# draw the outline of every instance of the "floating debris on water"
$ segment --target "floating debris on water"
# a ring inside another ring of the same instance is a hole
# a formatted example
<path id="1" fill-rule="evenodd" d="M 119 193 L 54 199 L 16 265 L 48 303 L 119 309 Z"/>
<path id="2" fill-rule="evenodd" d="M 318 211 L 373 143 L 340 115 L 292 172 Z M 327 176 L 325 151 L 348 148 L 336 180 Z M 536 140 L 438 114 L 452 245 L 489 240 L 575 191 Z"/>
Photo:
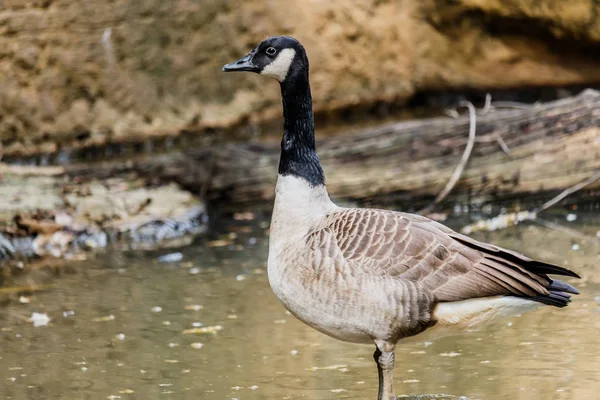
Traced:
<path id="1" fill-rule="evenodd" d="M 202 305 L 187 305 L 183 308 L 186 310 L 199 311 L 203 309 L 205 307 Z"/>
<path id="2" fill-rule="evenodd" d="M 573 244 L 572 246 L 572 250 L 576 251 L 580 249 L 580 248 L 579 244 Z"/>
<path id="3" fill-rule="evenodd" d="M 183 334 L 204 334 L 211 333 L 215 334 L 223 329 L 222 325 L 217 325 L 215 326 L 201 327 L 197 328 L 187 329 L 183 331 Z"/>
<path id="4" fill-rule="evenodd" d="M 196 267 L 194 267 L 189 270 L 189 272 L 190 274 L 195 275 L 200 273 L 201 272 L 200 268 Z"/>
<path id="5" fill-rule="evenodd" d="M 179 360 L 169 359 L 165 359 L 164 362 L 167 363 L 179 363 Z"/>
<path id="6" fill-rule="evenodd" d="M 41 313 L 33 312 L 29 320 L 33 323 L 34 327 L 47 326 L 51 319 L 49 317 L 46 313 Z"/>
<path id="7" fill-rule="evenodd" d="M 228 316 L 227 314 L 227 319 L 236 319 L 239 317 L 235 314 L 229 314 Z"/>
<path id="8" fill-rule="evenodd" d="M 126 336 L 124 335 L 126 334 L 120 333 L 115 336 L 118 340 L 124 340 Z"/>
<path id="9" fill-rule="evenodd" d="M 190 346 L 191 347 L 195 349 L 201 349 L 204 345 L 202 343 L 198 342 L 193 342 L 195 343 L 191 343 Z"/>
<path id="10" fill-rule="evenodd" d="M 162 325 L 166 326 L 170 326 L 171 324 L 171 322 L 169 321 L 162 321 Z"/>
<path id="11" fill-rule="evenodd" d="M 171 343 L 168 344 L 169 347 L 172 348 L 180 346 L 179 344 L 171 342 Z"/>
<path id="12" fill-rule="evenodd" d="M 169 263 L 178 262 L 182 260 L 184 255 L 180 252 L 175 252 L 158 257 L 158 262 L 165 263 Z"/>
<path id="13" fill-rule="evenodd" d="M 242 281 L 246 279 L 246 276 L 241 274 L 239 275 L 237 275 L 236 278 L 237 281 Z"/>
<path id="14" fill-rule="evenodd" d="M 298 354 L 298 351 L 294 349 L 295 350 L 291 350 L 290 353 L 293 357 L 294 356 Z"/>
<path id="15" fill-rule="evenodd" d="M 286 320 L 284 319 L 276 319 L 278 320 L 274 320 L 273 323 L 276 324 L 285 324 L 286 322 Z"/>
<path id="16" fill-rule="evenodd" d="M 111 315 L 100 317 L 94 318 L 93 317 L 92 322 L 100 322 L 111 321 L 115 319 L 115 316 L 111 314 Z"/>
<path id="17" fill-rule="evenodd" d="M 529 220 L 535 220 L 537 216 L 535 213 L 528 211 L 523 211 L 516 213 L 511 213 L 501 214 L 493 218 L 485 220 L 481 220 L 466 226 L 461 229 L 461 233 L 466 234 L 471 234 L 480 231 L 493 231 L 517 225 L 518 223 Z"/>
<path id="18" fill-rule="evenodd" d="M 53 285 L 45 284 L 36 284 L 32 285 L 17 286 L 9 287 L 0 287 L 0 294 L 11 294 L 15 293 L 26 292 L 30 293 L 33 292 L 37 292 L 53 287 Z"/>
<path id="19" fill-rule="evenodd" d="M 410 379 L 408 380 L 404 380 L 401 382 L 406 383 L 419 383 L 420 381 L 421 380 L 414 379 Z"/>
<path id="20" fill-rule="evenodd" d="M 151 311 L 155 313 L 159 313 L 163 310 L 162 307 L 158 306 L 156 306 L 152 308 Z"/>
<path id="21" fill-rule="evenodd" d="M 441 353 L 440 356 L 443 357 L 457 357 L 462 355 L 461 353 L 455 352 L 450 352 L 446 353 Z"/>
<path id="22" fill-rule="evenodd" d="M 215 240 L 207 243 L 208 246 L 211 247 L 224 247 L 232 244 L 234 243 L 230 240 Z"/>
<path id="23" fill-rule="evenodd" d="M 204 325 L 203 323 L 199 322 L 193 322 L 192 325 L 194 327 L 200 327 Z"/>
<path id="24" fill-rule="evenodd" d="M 62 316 L 65 318 L 67 318 L 67 317 L 75 315 L 75 312 L 72 310 L 67 310 L 62 312 Z"/>
<path id="25" fill-rule="evenodd" d="M 567 214 L 566 219 L 568 222 L 572 222 L 576 220 L 577 220 L 577 215 L 572 213 L 568 213 L 570 214 Z"/>
<path id="26" fill-rule="evenodd" d="M 331 389 L 330 392 L 335 393 L 340 393 L 345 392 L 348 390 L 341 388 L 337 388 L 339 389 Z"/>
<path id="27" fill-rule="evenodd" d="M 125 389 L 118 392 L 121 394 L 132 394 L 136 392 L 130 389 Z"/>
<path id="28" fill-rule="evenodd" d="M 330 366 L 320 367 L 315 366 L 305 369 L 308 371 L 328 370 L 338 370 L 341 368 L 345 368 L 348 366 L 345 364 L 335 364 Z"/>
<path id="29" fill-rule="evenodd" d="M 248 387 L 248 389 L 253 390 L 259 389 L 258 388 L 258 386 L 257 385 L 253 385 L 253 386 Z"/>
<path id="30" fill-rule="evenodd" d="M 20 296 L 19 298 L 19 302 L 24 304 L 29 303 L 30 303 L 30 298 L 24 296 Z"/>

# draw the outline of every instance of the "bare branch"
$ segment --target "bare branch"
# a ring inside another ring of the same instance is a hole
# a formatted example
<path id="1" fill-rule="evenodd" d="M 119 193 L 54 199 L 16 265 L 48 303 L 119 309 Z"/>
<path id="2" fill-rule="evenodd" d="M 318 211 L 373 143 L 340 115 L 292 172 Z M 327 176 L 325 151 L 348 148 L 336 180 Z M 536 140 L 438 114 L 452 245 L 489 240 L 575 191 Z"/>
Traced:
<path id="1" fill-rule="evenodd" d="M 468 141 L 460 161 L 446 185 L 442 191 L 438 195 L 432 204 L 419 211 L 421 214 L 431 212 L 435 206 L 445 199 L 454 187 L 457 182 L 460 178 L 465 167 L 470 157 L 475 142 L 476 134 L 476 110 L 471 102 L 461 102 L 461 106 L 468 107 L 470 119 L 470 124 Z"/>
<path id="2" fill-rule="evenodd" d="M 555 197 L 543 204 L 539 207 L 533 210 L 533 213 L 537 214 L 551 207 L 559 202 L 571 194 L 578 191 L 600 179 L 600 170 L 595 173 L 587 179 L 565 190 Z"/>

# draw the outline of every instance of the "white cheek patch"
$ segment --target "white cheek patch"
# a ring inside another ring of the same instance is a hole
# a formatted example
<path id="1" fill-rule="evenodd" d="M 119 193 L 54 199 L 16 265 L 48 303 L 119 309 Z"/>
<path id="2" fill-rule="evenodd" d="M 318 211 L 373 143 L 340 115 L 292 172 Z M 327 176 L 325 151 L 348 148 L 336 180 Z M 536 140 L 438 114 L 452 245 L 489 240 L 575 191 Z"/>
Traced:
<path id="1" fill-rule="evenodd" d="M 295 50 L 290 48 L 286 48 L 281 51 L 276 58 L 261 71 L 261 75 L 262 75 L 276 79 L 280 82 L 284 81 L 289 71 L 292 62 L 296 54 Z"/>

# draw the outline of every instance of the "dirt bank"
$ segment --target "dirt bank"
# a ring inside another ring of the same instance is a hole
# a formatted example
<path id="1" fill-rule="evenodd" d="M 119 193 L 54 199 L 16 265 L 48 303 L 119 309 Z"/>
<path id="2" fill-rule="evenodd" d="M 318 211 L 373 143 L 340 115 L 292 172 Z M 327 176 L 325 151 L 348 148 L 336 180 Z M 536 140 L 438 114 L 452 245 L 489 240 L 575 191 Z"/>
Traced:
<path id="1" fill-rule="evenodd" d="M 425 0 L 380 1 L 354 0 L 345 2 L 220 0 L 211 2 L 146 0 L 99 2 L 73 2 L 65 0 L 15 0 L 5 4 L 0 16 L 0 142 L 5 155 L 28 153 L 48 153 L 77 144 L 91 145 L 118 142 L 134 136 L 144 137 L 177 134 L 183 129 L 226 126 L 245 120 L 265 119 L 279 112 L 278 86 L 248 75 L 223 76 L 219 66 L 240 56 L 268 34 L 296 35 L 306 46 L 313 66 L 311 71 L 316 110 L 323 110 L 386 101 L 402 102 L 423 91 L 454 89 L 477 89 L 598 83 L 600 74 L 600 59 L 597 52 L 600 41 L 600 6 L 596 1 L 580 0 L 569 1 Z"/>

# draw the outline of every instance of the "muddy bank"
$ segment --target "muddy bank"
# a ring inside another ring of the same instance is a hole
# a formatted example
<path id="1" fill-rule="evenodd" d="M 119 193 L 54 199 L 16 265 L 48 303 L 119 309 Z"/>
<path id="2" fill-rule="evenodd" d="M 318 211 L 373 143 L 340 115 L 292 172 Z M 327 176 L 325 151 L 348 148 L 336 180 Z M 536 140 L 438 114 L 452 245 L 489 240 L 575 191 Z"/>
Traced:
<path id="1" fill-rule="evenodd" d="M 67 176 L 62 167 L 34 168 L 8 166 L 0 163 L 0 180 L 2 187 L 0 198 L 0 262 L 10 258 L 37 257 L 44 256 L 72 258 L 82 251 L 103 248 L 110 244 L 142 249 L 186 244 L 194 236 L 206 230 L 207 218 L 204 203 L 192 194 L 179 188 L 176 184 L 156 186 L 133 174 L 101 180 L 95 179 L 81 179 Z"/>
<path id="2" fill-rule="evenodd" d="M 251 76 L 223 77 L 220 66 L 238 57 L 267 35 L 286 34 L 296 36 L 306 45 L 313 67 L 311 73 L 316 111 L 372 104 L 400 104 L 425 91 L 554 86 L 599 83 L 600 61 L 596 55 L 600 39 L 600 22 L 597 2 L 578 0 L 566 3 L 549 0 L 539 1 L 405 0 L 396 2 L 359 0 L 341 3 L 286 1 L 269 2 L 226 0 L 199 3 L 187 0 L 166 3 L 155 0 L 102 2 L 34 1 L 19 0 L 8 3 L 0 16 L 0 70 L 0 141 L 5 156 L 34 153 L 49 154 L 74 146 L 92 146 L 118 142 L 135 137 L 147 139 L 192 130 L 197 132 L 270 118 L 280 112 L 278 87 Z"/>

